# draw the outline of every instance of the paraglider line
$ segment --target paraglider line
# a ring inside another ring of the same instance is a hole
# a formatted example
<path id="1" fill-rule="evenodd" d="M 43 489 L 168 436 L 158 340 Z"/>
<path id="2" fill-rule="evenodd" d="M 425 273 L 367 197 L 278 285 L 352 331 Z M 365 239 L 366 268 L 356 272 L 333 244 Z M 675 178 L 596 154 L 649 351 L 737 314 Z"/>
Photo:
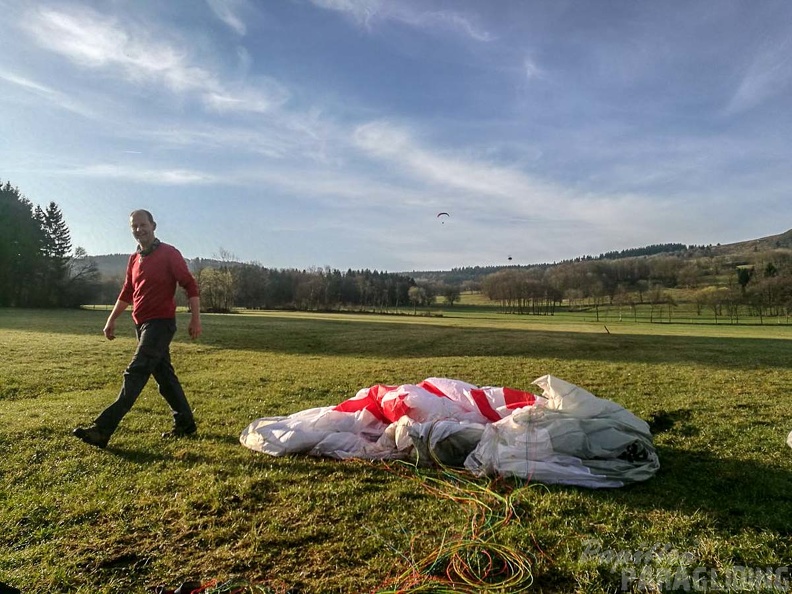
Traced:
<path id="1" fill-rule="evenodd" d="M 438 547 L 420 559 L 413 561 L 408 569 L 389 581 L 387 589 L 376 590 L 377 594 L 394 594 L 402 592 L 459 592 L 466 593 L 503 592 L 525 592 L 533 585 L 532 561 L 522 552 L 497 541 L 500 529 L 513 521 L 520 521 L 517 506 L 518 499 L 536 484 L 524 484 L 502 495 L 492 488 L 497 480 L 483 485 L 469 479 L 462 473 L 440 464 L 439 475 L 421 471 L 416 464 L 397 461 L 398 467 L 410 471 L 410 476 L 419 481 L 422 487 L 435 496 L 447 499 L 462 506 L 469 515 L 468 527 L 456 539 L 444 534 Z"/>

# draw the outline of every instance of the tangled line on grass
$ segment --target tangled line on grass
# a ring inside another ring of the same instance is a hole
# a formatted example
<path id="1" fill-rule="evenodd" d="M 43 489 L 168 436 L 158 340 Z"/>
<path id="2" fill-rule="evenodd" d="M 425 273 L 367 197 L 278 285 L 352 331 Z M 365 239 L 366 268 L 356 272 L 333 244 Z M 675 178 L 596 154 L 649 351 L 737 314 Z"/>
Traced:
<path id="1" fill-rule="evenodd" d="M 491 485 L 482 485 L 470 480 L 462 473 L 444 467 L 438 476 L 420 470 L 415 466 L 403 463 L 400 467 L 415 470 L 412 474 L 432 495 L 450 500 L 464 507 L 470 519 L 463 532 L 455 538 L 445 535 L 439 546 L 423 558 L 411 561 L 408 569 L 389 581 L 386 588 L 377 590 L 377 594 L 397 594 L 409 592 L 462 593 L 510 592 L 515 593 L 527 591 L 533 583 L 531 560 L 521 551 L 498 541 L 500 529 L 512 521 L 519 521 L 516 508 L 517 500 L 529 486 L 522 486 L 504 495 L 494 490 Z"/>

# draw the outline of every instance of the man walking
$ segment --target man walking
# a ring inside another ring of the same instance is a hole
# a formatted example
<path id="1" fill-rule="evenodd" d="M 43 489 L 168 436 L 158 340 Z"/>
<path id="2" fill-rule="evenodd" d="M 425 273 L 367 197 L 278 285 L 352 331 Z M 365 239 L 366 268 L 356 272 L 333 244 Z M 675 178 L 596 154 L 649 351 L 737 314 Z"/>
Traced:
<path id="1" fill-rule="evenodd" d="M 98 416 L 90 427 L 78 427 L 72 432 L 76 437 L 91 445 L 104 448 L 122 419 L 130 410 L 152 374 L 159 387 L 159 391 L 171 408 L 174 424 L 172 430 L 161 434 L 165 437 L 181 437 L 195 434 L 196 426 L 191 409 L 171 363 L 169 347 L 176 331 L 175 314 L 176 310 L 175 295 L 177 284 L 184 289 L 189 300 L 191 316 L 187 331 L 193 340 L 201 335 L 199 288 L 180 252 L 174 247 L 155 238 L 156 222 L 148 210 L 136 210 L 130 214 L 131 231 L 138 244 L 136 252 L 129 258 L 124 285 L 102 332 L 109 341 L 115 339 L 115 320 L 131 305 L 138 343 L 133 359 L 124 372 L 123 383 L 117 399 Z"/>

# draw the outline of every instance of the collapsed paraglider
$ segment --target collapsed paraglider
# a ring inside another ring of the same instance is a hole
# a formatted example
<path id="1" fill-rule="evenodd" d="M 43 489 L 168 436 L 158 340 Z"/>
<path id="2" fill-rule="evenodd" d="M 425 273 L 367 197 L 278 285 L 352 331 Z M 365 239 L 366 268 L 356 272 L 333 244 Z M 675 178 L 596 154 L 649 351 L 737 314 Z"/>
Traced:
<path id="1" fill-rule="evenodd" d="M 597 397 L 580 387 L 546 374 L 533 382 L 542 389 L 542 396 L 508 387 L 480 387 L 455 379 L 433 377 L 416 384 L 393 386 L 379 384 L 359 390 L 355 396 L 336 405 L 306 409 L 287 416 L 265 417 L 253 421 L 240 435 L 240 442 L 249 449 L 274 456 L 303 454 L 341 459 L 404 459 L 466 469 L 476 476 L 511 476 L 551 484 L 563 484 L 597 488 L 612 488 L 649 479 L 658 471 L 659 463 L 648 424 L 614 402 Z"/>

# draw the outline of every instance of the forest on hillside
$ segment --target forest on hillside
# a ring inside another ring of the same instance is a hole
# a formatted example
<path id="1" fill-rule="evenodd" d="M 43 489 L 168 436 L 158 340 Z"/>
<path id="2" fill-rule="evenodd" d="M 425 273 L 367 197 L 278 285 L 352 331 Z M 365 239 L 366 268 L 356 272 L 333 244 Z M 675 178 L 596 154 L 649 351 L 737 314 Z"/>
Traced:
<path id="1" fill-rule="evenodd" d="M 680 298 L 688 300 L 700 312 L 707 308 L 713 315 L 739 319 L 741 311 L 754 316 L 789 316 L 792 311 L 792 250 L 777 239 L 770 239 L 747 242 L 738 249 L 730 246 L 676 246 L 669 252 L 658 251 L 655 246 L 648 246 L 647 255 L 623 257 L 585 257 L 555 264 L 485 268 L 473 267 L 464 271 L 395 273 L 372 270 L 339 270 L 325 267 L 302 270 L 269 268 L 259 264 L 198 258 L 188 261 L 201 287 L 202 304 L 209 311 L 230 311 L 235 308 L 290 309 L 312 311 L 388 311 L 406 307 L 425 308 L 438 304 L 451 306 L 458 303 L 463 292 L 480 292 L 506 313 L 552 315 L 561 307 L 572 310 L 611 305 L 636 309 L 638 305 L 675 306 Z M 97 303 L 110 303 L 121 282 L 120 277 L 102 279 L 103 292 L 97 296 Z"/>
<path id="2" fill-rule="evenodd" d="M 339 270 L 326 267 L 300 270 L 271 268 L 255 263 L 240 263 L 228 258 L 187 260 L 200 285 L 202 307 L 209 311 L 226 312 L 236 308 L 382 311 L 407 307 L 428 307 L 441 301 L 452 307 L 464 291 L 478 291 L 510 313 L 551 315 L 561 306 L 571 309 L 604 305 L 673 304 L 683 288 L 685 297 L 699 308 L 709 308 L 717 315 L 736 316 L 740 308 L 755 316 L 792 314 L 792 230 L 781 235 L 724 246 L 687 246 L 680 244 L 660 244 L 555 263 L 526 266 L 472 267 L 442 271 L 401 273 L 372 270 Z M 119 292 L 128 255 L 88 256 L 82 248 L 72 248 L 69 229 L 56 202 L 45 207 L 35 206 L 8 182 L 0 187 L 0 306 L 37 307 L 69 307 L 113 303 Z"/>

